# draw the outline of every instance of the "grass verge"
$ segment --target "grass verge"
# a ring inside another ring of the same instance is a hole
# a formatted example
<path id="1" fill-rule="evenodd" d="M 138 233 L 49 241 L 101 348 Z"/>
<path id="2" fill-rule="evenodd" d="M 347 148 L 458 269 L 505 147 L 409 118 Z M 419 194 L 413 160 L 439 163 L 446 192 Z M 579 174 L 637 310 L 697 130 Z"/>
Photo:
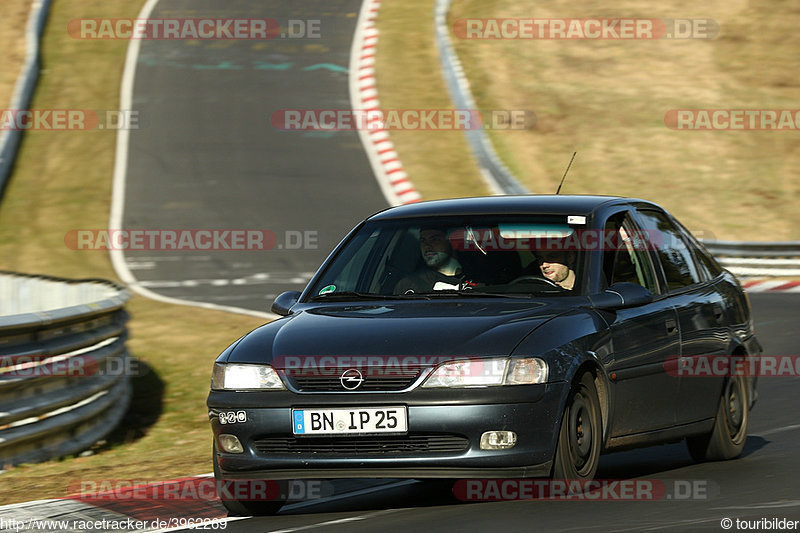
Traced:
<path id="1" fill-rule="evenodd" d="M 6 107 L 11 100 L 16 82 L 25 58 L 26 46 L 24 36 L 31 4 L 31 0 L 4 0 L 0 5 L 0 48 L 3 52 L 2 68 L 0 68 L 0 107 Z"/>
<path id="2" fill-rule="evenodd" d="M 136 401 L 122 425 L 92 455 L 18 467 L 0 475 L 3 504 L 64 495 L 80 479 L 166 479 L 210 472 L 211 434 L 204 404 L 213 360 L 230 342 L 262 322 L 257 318 L 160 303 L 134 296 L 127 308 L 131 313 L 129 350 L 148 371 L 134 380 Z M 15 171 L 0 208 L 0 268 L 68 277 L 115 277 L 107 253 L 69 250 L 63 240 L 68 229 L 107 227 L 115 140 L 114 131 L 45 132 L 26 132 Z M 119 84 L 128 41 L 83 41 L 71 39 L 65 31 L 68 20 L 80 17 L 135 18 L 144 0 L 61 0 L 53 3 L 43 43 L 43 70 L 32 107 L 40 109 L 118 109 Z"/>
<path id="3" fill-rule="evenodd" d="M 501 157 L 531 191 L 553 193 L 574 149 L 579 152 L 562 192 L 573 194 L 615 194 L 652 199 L 671 211 L 689 227 L 713 238 L 744 240 L 799 240 L 800 232 L 795 211 L 800 195 L 800 183 L 794 174 L 800 160 L 800 137 L 797 131 L 673 131 L 665 125 L 664 118 L 669 109 L 796 109 L 800 57 L 796 52 L 800 38 L 794 29 L 800 22 L 800 9 L 790 0 L 732 3 L 719 0 L 704 4 L 700 12 L 696 4 L 682 0 L 654 4 L 643 0 L 627 0 L 612 7 L 596 0 L 523 3 L 511 0 L 454 0 L 449 18 L 563 18 L 567 17 L 712 18 L 722 27 L 719 36 L 712 40 L 477 40 L 453 39 L 480 109 L 531 109 L 537 114 L 538 124 L 532 129 L 511 132 L 495 131 L 489 133 Z"/>

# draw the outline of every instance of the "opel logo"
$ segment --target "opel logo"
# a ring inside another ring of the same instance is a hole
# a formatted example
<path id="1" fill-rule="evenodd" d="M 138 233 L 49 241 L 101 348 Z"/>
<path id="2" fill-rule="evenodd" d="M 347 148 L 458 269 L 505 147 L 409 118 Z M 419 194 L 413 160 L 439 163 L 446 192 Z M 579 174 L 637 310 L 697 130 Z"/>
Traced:
<path id="1" fill-rule="evenodd" d="M 352 368 L 347 370 L 341 375 L 340 380 L 342 387 L 348 390 L 354 390 L 358 388 L 362 383 L 364 379 L 361 373 L 358 369 Z"/>

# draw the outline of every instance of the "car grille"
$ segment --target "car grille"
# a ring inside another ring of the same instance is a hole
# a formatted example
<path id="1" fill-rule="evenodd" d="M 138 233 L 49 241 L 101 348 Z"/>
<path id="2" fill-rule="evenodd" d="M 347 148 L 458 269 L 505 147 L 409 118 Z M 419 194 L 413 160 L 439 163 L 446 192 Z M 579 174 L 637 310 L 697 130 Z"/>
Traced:
<path id="1" fill-rule="evenodd" d="M 436 453 L 448 453 L 464 451 L 469 447 L 469 440 L 465 437 L 454 435 L 404 435 L 400 436 L 352 437 L 311 437 L 307 438 L 281 437 L 267 437 L 256 440 L 254 444 L 257 452 L 262 454 L 301 453 L 336 454 L 347 454 L 351 455 L 370 454 Z"/>
<path id="2" fill-rule="evenodd" d="M 399 369 L 393 368 L 384 372 L 377 366 L 362 370 L 363 382 L 352 392 L 387 392 L 403 390 L 410 387 L 415 382 L 422 372 L 422 367 L 416 367 Z M 292 386 L 298 391 L 303 392 L 351 392 L 342 385 L 341 376 L 348 368 L 343 368 L 337 371 L 323 374 L 313 373 L 306 375 L 288 375 L 287 378 Z"/>

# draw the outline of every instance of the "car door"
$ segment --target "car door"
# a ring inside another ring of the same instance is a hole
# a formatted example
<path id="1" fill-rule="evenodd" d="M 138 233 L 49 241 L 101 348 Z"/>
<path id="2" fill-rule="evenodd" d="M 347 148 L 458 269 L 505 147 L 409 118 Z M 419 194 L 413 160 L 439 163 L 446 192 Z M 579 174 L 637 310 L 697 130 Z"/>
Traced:
<path id="1" fill-rule="evenodd" d="M 616 233 L 622 239 L 606 239 L 620 244 L 604 249 L 603 270 L 609 285 L 619 282 L 637 283 L 649 289 L 655 297 L 652 303 L 608 313 L 613 345 L 613 361 L 607 366 L 613 387 L 613 413 L 610 419 L 610 436 L 617 437 L 671 427 L 675 420 L 674 402 L 677 396 L 678 382 L 664 371 L 666 361 L 680 352 L 680 342 L 676 312 L 668 298 L 662 297 L 656 270 L 640 230 L 626 211 L 610 217 L 604 231 Z"/>
<path id="2" fill-rule="evenodd" d="M 665 213 L 652 209 L 640 209 L 637 217 L 646 233 L 658 233 L 659 239 L 655 247 L 663 272 L 670 300 L 677 313 L 681 341 L 680 358 L 692 358 L 691 368 L 700 368 L 701 358 L 707 362 L 713 357 L 726 354 L 728 336 L 724 326 L 724 304 L 713 283 L 696 262 L 688 236 L 683 229 Z M 717 376 L 699 376 L 689 372 L 676 374 L 671 372 L 672 379 L 678 381 L 678 394 L 675 404 L 676 424 L 685 424 L 714 416 L 723 380 Z"/>

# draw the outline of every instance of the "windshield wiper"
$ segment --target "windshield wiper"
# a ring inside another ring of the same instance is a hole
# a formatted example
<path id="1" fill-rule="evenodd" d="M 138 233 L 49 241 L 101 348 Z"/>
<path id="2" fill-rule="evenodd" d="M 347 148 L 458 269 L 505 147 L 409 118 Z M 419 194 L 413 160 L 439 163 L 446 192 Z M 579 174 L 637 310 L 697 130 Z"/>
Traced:
<path id="1" fill-rule="evenodd" d="M 390 295 L 371 293 L 366 293 L 354 291 L 341 291 L 339 292 L 329 292 L 317 295 L 310 298 L 311 301 L 332 300 L 350 300 L 357 299 L 380 300 L 410 299 L 424 297 L 424 295 L 415 294 L 399 295 L 390 294 Z"/>

